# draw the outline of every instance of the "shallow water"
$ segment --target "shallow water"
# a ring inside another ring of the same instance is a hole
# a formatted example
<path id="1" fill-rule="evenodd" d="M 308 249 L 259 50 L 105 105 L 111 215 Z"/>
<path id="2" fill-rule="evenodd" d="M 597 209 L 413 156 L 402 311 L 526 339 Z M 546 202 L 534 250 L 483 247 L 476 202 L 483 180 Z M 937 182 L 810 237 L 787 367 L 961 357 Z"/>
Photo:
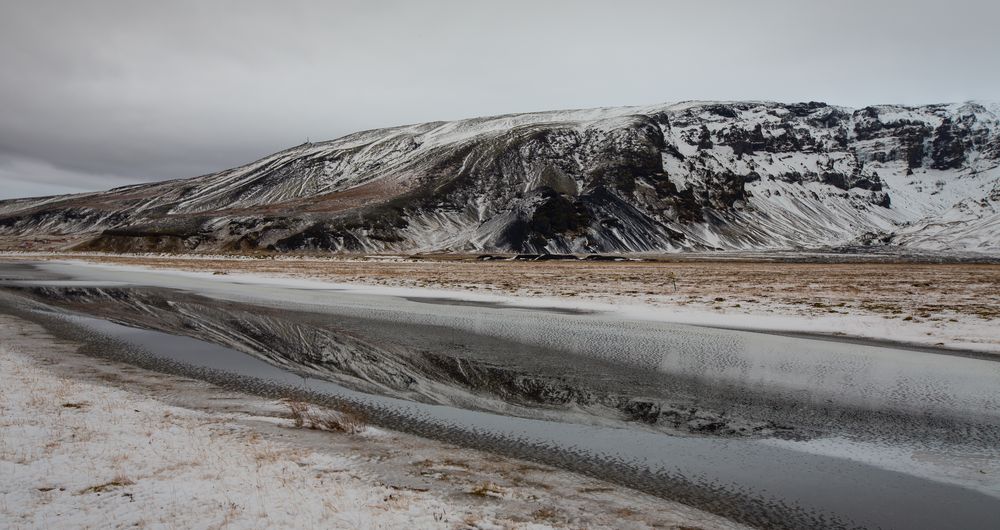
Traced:
<path id="1" fill-rule="evenodd" d="M 139 348 L 146 355 L 238 378 L 252 388 L 284 388 L 363 404 L 384 425 L 455 442 L 539 460 L 602 477 L 759 526 L 778 527 L 992 528 L 1000 508 L 997 447 L 1000 362 L 925 352 L 647 322 L 624 322 L 605 314 L 555 314 L 526 307 L 452 305 L 437 297 L 432 303 L 349 291 L 323 292 L 140 273 L 118 274 L 114 284 L 106 272 L 66 265 L 29 270 L 30 279 L 0 267 L 9 294 L 75 315 L 69 322 Z M 724 428 L 701 430 L 671 423 L 664 411 L 691 410 Z M 746 432 L 726 432 L 726 426 L 751 426 Z"/>

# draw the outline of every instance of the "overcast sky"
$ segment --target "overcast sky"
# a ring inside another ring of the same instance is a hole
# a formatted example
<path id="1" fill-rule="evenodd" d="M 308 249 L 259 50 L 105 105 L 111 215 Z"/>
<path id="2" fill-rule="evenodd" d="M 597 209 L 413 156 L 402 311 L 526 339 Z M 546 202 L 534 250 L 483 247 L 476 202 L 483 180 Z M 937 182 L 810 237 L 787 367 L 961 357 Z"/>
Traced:
<path id="1" fill-rule="evenodd" d="M 280 1 L 30 1 L 0 0 L 0 198 L 102 189 L 130 183 L 193 176 L 238 165 L 306 140 L 328 140 L 358 130 L 409 123 L 534 110 L 645 104 L 692 99 L 820 100 L 849 106 L 1000 99 L 1000 2 L 993 0 L 906 1 L 626 1 Z"/>

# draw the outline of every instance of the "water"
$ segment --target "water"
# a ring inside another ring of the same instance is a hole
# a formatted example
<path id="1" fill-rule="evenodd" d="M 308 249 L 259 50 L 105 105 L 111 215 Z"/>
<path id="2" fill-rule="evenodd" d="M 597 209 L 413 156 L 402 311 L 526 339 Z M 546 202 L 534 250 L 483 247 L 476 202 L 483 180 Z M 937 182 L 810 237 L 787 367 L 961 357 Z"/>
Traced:
<path id="1" fill-rule="evenodd" d="M 1000 363 L 936 353 L 653 323 L 616 321 L 614 315 L 557 313 L 491 305 L 456 305 L 350 292 L 239 285 L 150 274 L 119 275 L 114 284 L 97 272 L 61 268 L 62 278 L 21 278 L 6 269 L 0 272 L 14 295 L 74 313 L 70 322 L 140 348 L 146 356 L 201 369 L 206 379 L 227 378 L 263 392 L 306 392 L 314 399 L 346 400 L 363 405 L 384 426 L 566 467 L 690 504 L 754 525 L 772 527 L 992 528 L 999 510 L 997 440 Z M 697 410 L 694 425 L 721 423 L 721 428 L 701 430 L 675 422 L 677 410 Z M 730 431 L 743 424 L 749 431 Z"/>

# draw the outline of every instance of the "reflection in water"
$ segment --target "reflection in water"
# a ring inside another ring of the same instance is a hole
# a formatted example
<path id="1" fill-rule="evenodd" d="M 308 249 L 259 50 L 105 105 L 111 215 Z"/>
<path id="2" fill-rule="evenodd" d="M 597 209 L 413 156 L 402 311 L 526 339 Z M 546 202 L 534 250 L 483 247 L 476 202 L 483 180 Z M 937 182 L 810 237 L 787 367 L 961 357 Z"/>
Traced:
<path id="1" fill-rule="evenodd" d="M 649 374 L 588 358 L 577 358 L 542 348 L 453 330 L 421 330 L 422 342 L 417 348 L 397 341 L 405 326 L 399 323 L 336 321 L 322 315 L 271 309 L 209 299 L 180 292 L 159 289 L 30 287 L 17 290 L 47 304 L 135 326 L 198 338 L 248 353 L 275 365 L 339 383 L 358 390 L 430 403 L 445 404 L 533 417 L 569 416 L 601 423 L 637 420 L 652 427 L 724 435 L 760 436 L 791 433 L 793 429 L 777 427 L 773 422 L 740 419 L 727 410 L 714 411 L 704 408 L 690 386 L 660 374 Z"/>
<path id="2" fill-rule="evenodd" d="M 752 524 L 770 527 L 814 527 L 869 526 L 932 527 L 961 520 L 964 527 L 980 527 L 1000 505 L 998 499 L 946 484 L 880 469 L 879 457 L 914 454 L 954 462 L 968 454 L 995 459 L 1000 432 L 996 409 L 1000 363 L 937 356 L 905 357 L 906 352 L 872 351 L 830 343 L 802 349 L 803 339 L 757 337 L 708 331 L 640 336 L 607 355 L 584 355 L 573 340 L 564 349 L 545 342 L 546 337 L 521 341 L 496 333 L 363 316 L 297 311 L 220 300 L 163 288 L 36 285 L 5 286 L 6 290 L 43 304 L 124 324 L 131 328 L 88 319 L 85 326 L 143 346 L 154 355 L 212 370 L 210 380 L 225 381 L 224 374 L 264 379 L 289 387 L 306 387 L 318 397 L 338 395 L 367 404 L 387 426 L 555 464 L 689 503 Z M 612 356 L 628 354 L 643 362 L 611 362 Z M 918 499 L 936 499 L 950 509 L 927 505 Z M 812 452 L 839 453 L 835 459 Z"/>
<path id="3" fill-rule="evenodd" d="M 966 373 L 955 370 L 954 364 L 974 361 L 923 354 L 932 363 L 952 364 L 950 369 L 908 373 L 896 363 L 845 347 L 835 355 L 828 350 L 842 345 L 827 342 L 815 351 L 785 347 L 802 339 L 773 337 L 769 348 L 749 347 L 740 335 L 714 336 L 710 344 L 697 334 L 660 338 L 661 369 L 656 371 L 456 329 L 277 309 L 207 298 L 179 291 L 154 288 L 82 287 L 21 287 L 16 290 L 43 303 L 139 327 L 189 336 L 239 350 L 283 368 L 339 383 L 357 390 L 418 401 L 525 416 L 597 423 L 636 422 L 650 429 L 715 436 L 772 437 L 803 440 L 826 434 L 851 435 L 868 439 L 921 438 L 914 433 L 933 433 L 933 439 L 990 446 L 1000 435 L 996 416 L 983 419 L 977 410 L 997 410 L 1000 363 L 974 362 L 989 369 Z M 820 390 L 832 383 L 842 388 L 835 400 Z M 773 366 L 760 363 L 754 357 L 769 357 Z M 956 407 L 966 415 L 948 414 Z M 890 382 L 876 394 L 872 389 Z"/>

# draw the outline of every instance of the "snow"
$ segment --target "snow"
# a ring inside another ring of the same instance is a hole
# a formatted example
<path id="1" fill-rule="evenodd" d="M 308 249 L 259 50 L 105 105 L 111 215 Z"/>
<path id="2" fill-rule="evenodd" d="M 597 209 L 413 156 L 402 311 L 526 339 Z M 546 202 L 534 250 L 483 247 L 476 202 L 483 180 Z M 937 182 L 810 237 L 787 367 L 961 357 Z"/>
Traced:
<path id="1" fill-rule="evenodd" d="M 194 179 L 141 186 L 78 197 L 82 205 L 94 197 L 128 213 L 168 210 L 171 214 L 211 214 L 213 231 L 225 232 L 216 247 L 237 241 L 244 234 L 259 236 L 263 247 L 345 209 L 364 207 L 347 199 L 333 207 L 319 201 L 315 214 L 303 214 L 299 203 L 369 185 L 376 197 L 395 198 L 431 179 L 443 184 L 458 175 L 468 176 L 468 206 L 413 207 L 405 215 L 408 227 L 398 230 L 399 239 L 384 240 L 360 229 L 353 233 L 364 251 L 419 251 L 491 249 L 502 244 L 517 211 L 526 216 L 532 205 L 498 189 L 530 191 L 537 188 L 540 171 L 549 165 L 548 159 L 520 152 L 516 169 L 497 172 L 505 148 L 518 146 L 519 133 L 548 132 L 553 151 L 577 173 L 567 176 L 568 185 L 586 193 L 593 160 L 583 163 L 589 152 L 619 145 L 636 146 L 634 122 L 655 116 L 667 147 L 661 151 L 662 171 L 680 190 L 694 190 L 696 197 L 708 196 L 720 186 L 711 179 L 720 175 L 760 175 L 745 187 L 750 196 L 736 208 L 710 203 L 700 221 L 680 221 L 657 202 L 621 197 L 637 209 L 636 220 L 623 219 L 623 228 L 593 228 L 586 241 L 553 241 L 541 246 L 562 252 L 573 249 L 636 252 L 716 248 L 731 249 L 811 248 L 857 244 L 868 233 L 899 234 L 890 244 L 922 249 L 999 253 L 1000 247 L 987 222 L 995 212 L 1000 169 L 995 146 L 1000 133 L 996 104 L 962 104 L 916 107 L 881 105 L 873 108 L 875 116 L 839 107 L 822 107 L 803 117 L 785 105 L 763 102 L 686 102 L 646 106 L 552 111 L 419 124 L 356 133 L 337 140 L 299 145 L 243 166 Z M 930 170 L 930 139 L 925 140 L 925 157 L 911 176 L 900 154 L 901 140 L 894 136 L 858 140 L 855 128 L 859 123 L 913 121 L 935 128 L 945 118 L 968 125 L 967 136 L 977 140 L 965 148 L 966 161 L 958 170 Z M 21 226 L 0 230 L 16 235 L 35 231 L 73 233 L 111 228 L 122 222 L 89 207 L 75 207 L 81 211 L 30 218 Z M 717 138 L 722 130 L 750 132 L 759 124 L 765 137 L 781 137 L 789 131 L 805 131 L 820 147 L 773 153 L 761 150 L 740 156 Z M 820 180 L 829 171 L 884 182 L 884 191 L 843 190 Z M 61 198 L 0 202 L 0 212 L 7 214 L 57 203 Z M 964 201 L 988 203 L 981 212 L 967 208 L 943 230 L 936 224 Z M 276 229 L 255 214 L 262 206 L 296 220 Z M 704 126 L 716 137 L 712 149 L 700 150 L 695 140 Z M 823 126 L 822 117 L 832 112 L 843 113 L 843 122 L 835 127 Z M 245 226 L 239 234 L 225 229 L 237 209 Z M 607 211 L 600 216 L 629 217 L 631 212 Z M 688 236 L 683 240 L 669 237 L 666 227 Z M 715 112 L 723 104 L 736 119 Z M 800 181 L 787 182 L 790 174 L 800 174 Z M 840 134 L 851 138 L 841 145 Z M 892 204 L 883 206 L 886 193 Z"/>
<path id="2" fill-rule="evenodd" d="M 637 320 L 762 332 L 822 334 L 880 340 L 889 338 L 895 342 L 928 346 L 939 346 L 981 352 L 1000 354 L 1000 331 L 989 321 L 963 314 L 956 314 L 954 320 L 944 325 L 930 321 L 903 321 L 878 315 L 829 313 L 816 315 L 793 314 L 777 303 L 765 301 L 751 313 L 728 310 L 701 309 L 670 304 L 648 304 L 634 298 L 622 297 L 609 302 L 538 296 L 529 297 L 420 287 L 402 287 L 334 282 L 311 279 L 240 273 L 231 273 L 221 277 L 210 273 L 110 264 L 97 264 L 76 260 L 59 260 L 52 262 L 57 272 L 60 262 L 72 266 L 67 272 L 75 274 L 88 269 L 97 273 L 93 279 L 115 280 L 118 272 L 148 273 L 217 282 L 265 287 L 281 287 L 299 290 L 332 291 L 387 297 L 446 299 L 460 301 L 491 302 L 523 307 L 570 309 L 605 313 L 626 321 Z"/>
<path id="3" fill-rule="evenodd" d="M 464 508 L 426 493 L 403 491 L 376 485 L 359 472 L 351 456 L 338 456 L 266 440 L 225 414 L 199 412 L 171 406 L 126 391 L 58 378 L 37 365 L 31 358 L 0 343 L 0 412 L 0 527 L 93 528 L 153 527 L 158 528 L 383 528 L 388 527 L 453 528 Z M 470 518 L 484 528 L 499 526 L 486 512 Z M 538 524 L 517 524 L 519 528 L 549 528 Z M 507 529 L 514 523 L 503 521 Z"/>
<path id="4" fill-rule="evenodd" d="M 172 285 L 208 296 L 225 298 L 226 292 L 299 304 L 347 303 L 384 313 L 383 308 L 431 320 L 430 324 L 464 326 L 473 325 L 476 332 L 488 335 L 505 331 L 514 320 L 522 329 L 516 336 L 528 341 L 560 342 L 569 349 L 584 351 L 583 345 L 629 356 L 639 351 L 655 353 L 649 358 L 687 373 L 704 369 L 706 358 L 698 350 L 712 351 L 709 360 L 722 378 L 743 378 L 776 388 L 788 386 L 794 392 L 807 392 L 821 402 L 832 388 L 841 388 L 844 380 L 851 380 L 852 396 L 878 403 L 923 408 L 971 414 L 994 414 L 997 364 L 986 360 L 862 346 L 852 347 L 819 341 L 705 330 L 682 330 L 691 359 L 680 359 L 670 354 L 681 349 L 668 346 L 650 348 L 636 326 L 621 320 L 662 318 L 659 309 L 635 304 L 603 304 L 462 294 L 423 289 L 373 288 L 298 279 L 232 274 L 221 278 L 205 273 L 149 271 L 143 268 L 95 267 L 81 273 L 82 267 L 72 266 L 78 277 L 113 277 L 140 285 Z M 654 445 L 654 440 L 640 437 L 630 442 L 632 454 L 664 462 L 670 468 L 681 465 L 713 465 L 726 458 L 735 468 L 722 468 L 727 475 L 750 464 L 758 466 L 752 474 L 755 478 L 781 464 L 772 458 L 755 461 L 747 456 L 750 450 L 773 458 L 775 449 L 852 459 L 936 481 L 973 486 L 987 492 L 996 492 L 995 466 L 975 456 L 957 459 L 964 465 L 984 465 L 980 468 L 950 469 L 948 477 L 940 478 L 936 472 L 958 457 L 943 457 L 943 449 L 921 447 L 890 451 L 884 463 L 880 452 L 885 444 L 870 445 L 856 440 L 788 444 L 763 442 L 764 447 L 740 445 L 726 441 L 683 438 L 669 441 L 677 447 Z M 554 315 L 546 318 L 514 308 L 503 310 L 426 305 L 413 300 L 371 299 L 378 296 L 429 296 L 572 308 L 604 308 L 606 315 Z M 593 447 L 610 453 L 621 449 L 620 429 L 558 429 L 535 423 L 506 419 L 521 433 L 527 423 L 545 436 L 559 438 L 560 443 Z M 543 332 L 571 318 L 601 326 L 604 336 L 627 336 L 629 340 L 593 341 L 592 329 L 577 327 L 574 335 Z M 464 412 L 427 405 L 428 414 L 455 415 L 455 421 L 475 426 Z M 746 345 L 745 362 L 722 363 L 723 358 Z M 733 315 L 714 315 L 717 323 L 732 328 Z M 705 448 L 721 446 L 725 450 L 717 455 Z M 491 417 L 483 421 L 494 427 L 500 420 Z M 695 455 L 695 464 L 685 461 L 683 454 Z M 348 290 L 328 293 L 321 290 L 343 287 Z M 990 476 L 980 477 L 978 469 L 986 469 Z M 830 463 L 841 470 L 848 462 Z M 942 462 L 920 462 L 929 456 Z M 12 373 L 6 366 L 0 365 L 3 374 Z M 303 460 L 308 467 L 314 461 Z M 829 479 L 838 480 L 835 472 Z M 273 289 L 278 286 L 295 289 Z"/>

